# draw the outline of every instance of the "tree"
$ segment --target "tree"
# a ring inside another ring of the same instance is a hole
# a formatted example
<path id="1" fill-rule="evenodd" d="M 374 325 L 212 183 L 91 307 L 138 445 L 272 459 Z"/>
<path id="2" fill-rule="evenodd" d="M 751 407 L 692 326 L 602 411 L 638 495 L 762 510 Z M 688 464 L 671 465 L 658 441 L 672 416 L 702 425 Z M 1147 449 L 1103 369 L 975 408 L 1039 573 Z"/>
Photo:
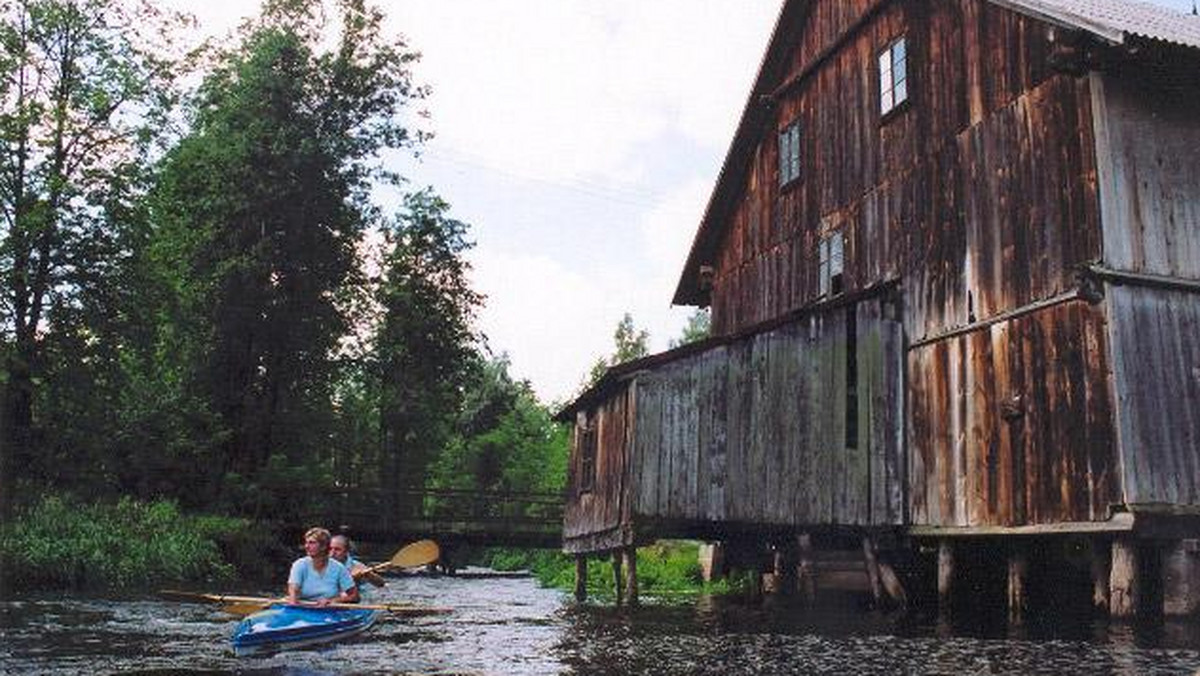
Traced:
<path id="1" fill-rule="evenodd" d="M 711 314 L 707 308 L 697 308 L 689 318 L 679 338 L 670 340 L 670 345 L 672 349 L 703 340 L 711 336 Z"/>
<path id="2" fill-rule="evenodd" d="M 410 68 L 417 55 L 382 34 L 382 14 L 362 0 L 340 0 L 340 35 L 327 50 L 323 3 L 318 0 L 270 0 L 259 18 L 245 28 L 240 46 L 219 54 L 193 105 L 193 130 L 167 158 L 156 196 L 160 229 L 156 247 L 161 272 L 174 290 L 173 313 L 165 340 L 177 342 L 194 382 L 228 432 L 216 471 L 252 485 L 268 467 L 307 468 L 306 476 L 316 479 L 330 472 L 337 355 L 355 320 L 352 314 L 365 287 L 359 251 L 365 229 L 380 220 L 369 193 L 377 183 L 399 181 L 379 165 L 383 149 L 408 147 L 422 138 L 405 127 L 404 109 L 426 92 L 413 82 Z"/>
<path id="3" fill-rule="evenodd" d="M 116 0 L 13 0 L 0 4 L 0 258 L 3 315 L 5 392 L 3 456 L 4 469 L 29 466 L 35 455 L 35 388 L 46 366 L 45 339 L 54 329 L 50 321 L 56 310 L 70 308 L 106 267 L 100 251 L 111 234 L 106 216 L 137 194 L 155 130 L 162 127 L 171 97 L 172 62 L 155 43 L 174 21 L 146 4 Z M 0 478 L 9 483 L 12 475 L 5 470 Z M 7 498 L 11 487 L 5 484 L 0 491 Z"/>
<path id="4" fill-rule="evenodd" d="M 454 417 L 462 402 L 464 383 L 472 363 L 477 336 L 471 324 L 483 298 L 471 288 L 468 277 L 470 267 L 463 255 L 472 245 L 465 239 L 467 225 L 448 216 L 449 205 L 429 189 L 406 196 L 404 212 L 387 231 L 382 280 L 376 297 L 383 316 L 372 347 L 380 386 L 379 412 L 381 427 L 380 483 L 385 490 L 387 514 L 403 513 L 416 505 L 402 498 L 405 490 L 424 486 L 428 465 L 443 448 L 451 434 Z"/>
<path id="5" fill-rule="evenodd" d="M 599 359 L 592 367 L 583 389 L 587 389 L 596 384 L 611 367 L 641 358 L 649 354 L 649 331 L 637 329 L 630 313 L 626 312 L 614 331 L 614 352 L 610 357 Z"/>

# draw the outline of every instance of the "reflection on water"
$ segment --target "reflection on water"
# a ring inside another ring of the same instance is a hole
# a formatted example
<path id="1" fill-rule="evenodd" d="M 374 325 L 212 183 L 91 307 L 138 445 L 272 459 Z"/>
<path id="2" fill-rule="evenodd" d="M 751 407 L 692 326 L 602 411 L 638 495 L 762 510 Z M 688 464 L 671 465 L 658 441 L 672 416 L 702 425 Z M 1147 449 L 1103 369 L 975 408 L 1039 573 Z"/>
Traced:
<path id="1" fill-rule="evenodd" d="M 154 600 L 52 600 L 32 597 L 0 603 L 0 673 L 279 674 L 624 674 L 985 674 L 1190 675 L 1200 672 L 1200 625 L 1183 623 L 1136 629 L 1078 620 L 1035 621 L 1021 633 L 972 619 L 953 627 L 928 619 L 850 609 L 805 609 L 774 600 L 763 603 L 708 598 L 647 604 L 633 611 L 597 605 L 576 606 L 559 592 L 542 589 L 529 579 L 460 579 L 411 577 L 395 579 L 371 600 L 411 602 L 454 609 L 448 614 L 381 622 L 366 635 L 342 644 L 260 657 L 233 658 L 228 640 L 237 621 L 211 607 Z"/>

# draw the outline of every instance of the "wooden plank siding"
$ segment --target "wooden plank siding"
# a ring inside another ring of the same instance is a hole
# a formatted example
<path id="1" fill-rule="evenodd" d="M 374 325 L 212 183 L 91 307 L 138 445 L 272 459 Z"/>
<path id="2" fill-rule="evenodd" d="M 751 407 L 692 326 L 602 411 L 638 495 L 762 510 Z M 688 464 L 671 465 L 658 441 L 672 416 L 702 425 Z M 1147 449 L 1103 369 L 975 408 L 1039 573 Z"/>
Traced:
<path id="1" fill-rule="evenodd" d="M 634 412 L 634 389 L 626 386 L 592 410 L 580 411 L 576 414 L 568 470 L 568 498 L 564 506 L 564 542 L 568 544 L 568 551 L 590 551 L 610 549 L 631 544 L 631 535 L 624 527 L 629 523 L 628 494 L 631 429 L 630 419 Z M 581 448 L 585 431 L 593 426 L 597 434 L 594 469 L 590 478 L 584 476 L 583 456 Z"/>
<path id="2" fill-rule="evenodd" d="M 1158 503 L 1176 505 L 1200 505 L 1200 293 L 1130 286 L 1108 286 L 1106 292 L 1114 356 L 1112 365 L 1114 386 L 1121 395 L 1122 406 L 1116 411 L 1125 489 L 1125 502 L 1132 504 Z"/>
<path id="3" fill-rule="evenodd" d="M 634 538 L 703 536 L 727 527 L 770 529 L 906 527 L 920 530 L 1028 533 L 1035 527 L 1096 528 L 1120 510 L 1146 504 L 1200 506 L 1200 154 L 1200 91 L 1200 50 L 1140 40 L 1120 47 L 986 0 L 789 0 L 680 280 L 675 302 L 710 304 L 714 337 L 702 347 L 648 358 L 582 398 L 601 415 L 621 400 L 629 462 L 621 525 Z M 881 115 L 877 56 L 901 36 L 907 41 L 908 101 Z M 844 241 L 842 288 L 826 294 L 821 277 L 820 243 L 833 235 Z M 779 133 L 799 127 L 799 177 L 780 186 Z M 578 537 L 611 526 L 611 512 L 590 505 Z M 846 396 L 851 369 L 858 374 L 853 411 Z M 857 441 L 847 444 L 848 424 L 857 427 Z"/>
<path id="4" fill-rule="evenodd" d="M 723 524 L 773 528 L 797 528 L 807 526 L 894 526 L 903 522 L 903 485 L 898 403 L 903 369 L 902 332 L 894 311 L 877 298 L 813 314 L 795 322 L 639 372 L 596 409 L 602 432 L 607 421 L 618 419 L 623 411 L 634 411 L 627 428 L 631 452 L 628 495 L 633 507 L 626 523 L 630 530 L 680 537 L 702 535 Z M 593 493 L 572 492 L 568 499 L 568 552 L 572 540 L 613 529 L 616 510 L 597 501 L 614 500 L 610 479 L 599 481 Z M 846 446 L 848 312 L 854 315 L 858 443 Z M 599 451 L 598 458 L 619 458 L 625 438 L 615 433 L 601 433 L 602 443 L 617 446 Z M 570 468 L 580 472 L 577 449 Z"/>
<path id="5" fill-rule="evenodd" d="M 793 77 L 830 45 L 841 44 L 816 71 L 778 95 L 776 128 L 800 120 L 802 149 L 800 180 L 779 187 L 777 143 L 771 129 L 764 132 L 718 254 L 712 293 L 714 331 L 728 334 L 803 307 L 819 297 L 816 255 L 819 238 L 839 230 L 846 235 L 846 285 L 850 290 L 901 277 L 910 279 L 906 328 L 914 340 L 966 323 L 969 317 L 985 318 L 1072 287 L 1075 265 L 1100 255 L 1089 80 L 1051 70 L 1050 26 L 979 0 L 903 3 L 815 2 L 801 43 L 794 48 Z M 880 120 L 875 61 L 878 51 L 899 35 L 909 37 L 910 102 L 884 120 Z M 851 20 L 876 5 L 864 24 Z"/>
<path id="6" fill-rule="evenodd" d="M 908 355 L 911 480 L 913 525 L 970 526 L 999 525 L 1008 526 L 1105 520 L 1112 505 L 1123 503 L 1107 374 L 1107 337 L 1103 308 L 1080 301 L 1071 301 L 962 335 L 912 348 Z"/>

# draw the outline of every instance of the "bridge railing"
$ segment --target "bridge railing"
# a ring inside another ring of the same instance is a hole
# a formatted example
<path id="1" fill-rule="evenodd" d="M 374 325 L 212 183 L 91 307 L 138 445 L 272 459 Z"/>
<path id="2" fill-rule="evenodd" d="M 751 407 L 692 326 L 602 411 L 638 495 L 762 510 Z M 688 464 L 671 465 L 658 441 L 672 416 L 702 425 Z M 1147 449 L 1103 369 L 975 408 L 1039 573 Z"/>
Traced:
<path id="1" fill-rule="evenodd" d="M 318 489 L 311 493 L 306 516 L 314 523 L 324 523 L 336 529 L 344 529 L 354 532 L 415 529 L 489 531 L 498 533 L 511 532 L 559 532 L 562 526 L 564 500 L 562 494 L 512 491 L 483 491 L 449 488 L 444 489 L 402 488 L 391 491 L 371 488 Z"/>

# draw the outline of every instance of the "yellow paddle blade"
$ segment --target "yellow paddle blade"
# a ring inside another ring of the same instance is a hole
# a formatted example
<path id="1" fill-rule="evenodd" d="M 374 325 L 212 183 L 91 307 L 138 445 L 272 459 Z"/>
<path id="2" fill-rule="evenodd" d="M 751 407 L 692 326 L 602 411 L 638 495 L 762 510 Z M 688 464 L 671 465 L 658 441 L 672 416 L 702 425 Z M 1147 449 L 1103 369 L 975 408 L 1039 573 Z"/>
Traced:
<path id="1" fill-rule="evenodd" d="M 242 617 L 258 612 L 267 608 L 270 604 L 266 603 L 239 601 L 237 602 L 229 602 L 222 605 L 221 610 L 226 613 L 237 616 Z"/>
<path id="2" fill-rule="evenodd" d="M 436 542 L 429 540 L 422 540 L 407 545 L 397 552 L 388 563 L 391 567 L 410 568 L 419 567 L 436 562 L 440 557 L 440 549 Z"/>

